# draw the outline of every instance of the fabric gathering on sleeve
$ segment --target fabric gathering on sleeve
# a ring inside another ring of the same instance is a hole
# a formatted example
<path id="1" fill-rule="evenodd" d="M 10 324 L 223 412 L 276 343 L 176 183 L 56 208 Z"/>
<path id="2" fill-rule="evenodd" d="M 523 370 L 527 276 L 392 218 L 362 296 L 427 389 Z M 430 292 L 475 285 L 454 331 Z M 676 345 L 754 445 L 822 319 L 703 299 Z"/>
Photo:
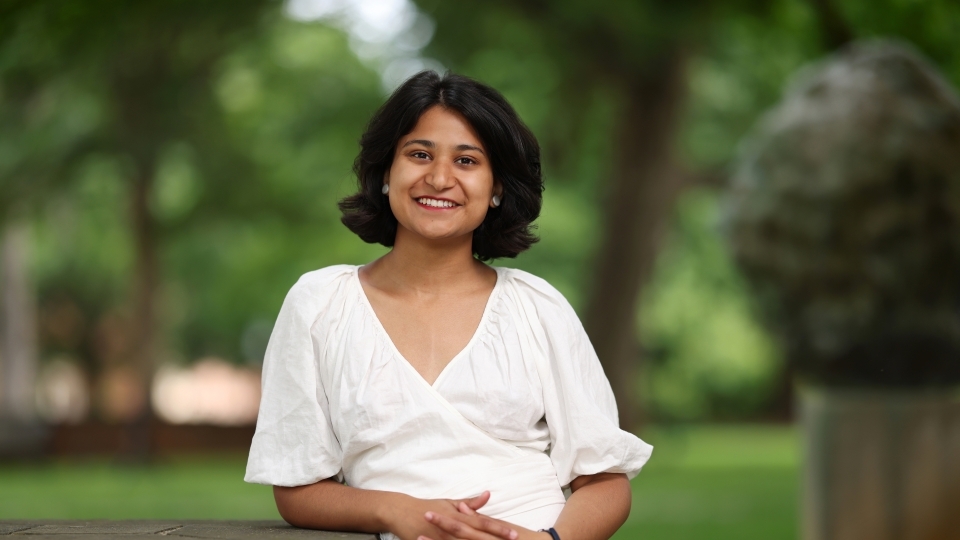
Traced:
<path id="1" fill-rule="evenodd" d="M 513 270 L 518 303 L 523 304 L 529 330 L 535 337 L 534 354 L 540 355 L 544 367 L 540 370 L 546 422 L 550 433 L 550 456 L 562 486 L 566 486 L 578 476 L 608 472 L 625 474 L 630 478 L 635 477 L 650 457 L 653 447 L 632 434 L 620 429 L 616 404 L 611 387 L 579 318 L 562 294 L 542 279 L 522 271 Z"/>
<path id="2" fill-rule="evenodd" d="M 336 291 L 336 280 L 349 272 L 349 267 L 334 266 L 311 272 L 302 276 L 286 295 L 269 340 L 263 363 L 261 386 L 261 400 L 255 434 L 251 444 L 244 481 L 254 483 L 281 486 L 300 486 L 341 475 L 342 450 L 331 423 L 329 405 L 318 367 L 318 353 L 321 349 L 315 341 L 313 326 L 324 309 L 330 309 L 331 298 Z"/>

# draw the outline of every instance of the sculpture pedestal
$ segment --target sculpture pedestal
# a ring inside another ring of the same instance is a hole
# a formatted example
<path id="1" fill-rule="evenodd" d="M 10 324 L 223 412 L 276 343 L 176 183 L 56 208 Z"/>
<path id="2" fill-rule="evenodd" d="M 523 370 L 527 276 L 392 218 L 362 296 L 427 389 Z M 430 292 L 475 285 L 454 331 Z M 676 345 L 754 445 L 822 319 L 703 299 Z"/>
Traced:
<path id="1" fill-rule="evenodd" d="M 801 522 L 803 540 L 927 540 L 960 538 L 960 393 L 940 391 L 867 391 L 832 389 L 805 389 L 800 392 L 800 418 L 804 439 L 804 469 Z"/>

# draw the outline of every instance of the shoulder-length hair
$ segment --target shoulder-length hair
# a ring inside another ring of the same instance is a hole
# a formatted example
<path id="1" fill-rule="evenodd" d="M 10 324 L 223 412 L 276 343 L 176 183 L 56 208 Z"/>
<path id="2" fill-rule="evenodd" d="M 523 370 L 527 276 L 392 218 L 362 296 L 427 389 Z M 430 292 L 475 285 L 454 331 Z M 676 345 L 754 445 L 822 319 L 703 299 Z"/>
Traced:
<path id="1" fill-rule="evenodd" d="M 433 71 L 422 71 L 404 82 L 373 116 L 360 140 L 361 149 L 353 168 L 358 180 L 358 192 L 339 201 L 341 222 L 366 242 L 393 247 L 397 230 L 397 221 L 391 210 L 388 198 L 381 193 L 385 174 L 390 170 L 398 141 L 413 130 L 420 117 L 434 105 L 455 111 L 464 117 L 477 133 L 489 155 L 494 179 L 502 184 L 501 205 L 495 208 L 489 208 L 484 220 L 473 233 L 473 252 L 479 260 L 514 257 L 539 240 L 532 230 L 532 223 L 539 215 L 542 204 L 543 181 L 541 171 L 539 144 L 532 133 L 501 94 L 489 86 L 463 76 L 448 73 L 442 77 Z"/>

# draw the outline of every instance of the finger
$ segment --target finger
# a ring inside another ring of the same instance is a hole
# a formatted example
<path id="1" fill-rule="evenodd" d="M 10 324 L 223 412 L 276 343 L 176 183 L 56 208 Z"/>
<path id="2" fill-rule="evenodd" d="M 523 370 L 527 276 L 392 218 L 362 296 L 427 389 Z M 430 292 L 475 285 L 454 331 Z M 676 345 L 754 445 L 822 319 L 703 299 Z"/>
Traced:
<path id="1" fill-rule="evenodd" d="M 477 510 L 484 506 L 488 502 L 490 498 L 490 491 L 485 491 L 477 496 L 472 498 L 464 499 L 464 501 L 472 510 Z"/>
<path id="2" fill-rule="evenodd" d="M 441 529 L 434 527 L 434 532 L 430 534 L 434 537 L 424 535 L 420 535 L 417 540 L 434 540 L 434 538 L 437 540 L 460 540 L 448 534 Z"/>
<path id="3" fill-rule="evenodd" d="M 434 512 L 426 512 L 424 516 L 426 520 L 436 527 L 443 533 L 459 540 L 486 540 L 490 537 L 477 531 L 465 523 Z"/>
<path id="4" fill-rule="evenodd" d="M 519 535 L 518 531 L 511 527 L 508 523 L 479 514 L 474 513 L 470 525 L 477 530 L 489 533 L 498 538 L 505 540 L 516 540 Z"/>
<path id="5" fill-rule="evenodd" d="M 452 537 L 443 532 L 438 530 L 438 534 L 436 535 L 439 540 L 459 540 Z M 420 535 L 416 540 L 435 540 L 430 537 L 424 535 Z"/>
<path id="6" fill-rule="evenodd" d="M 474 516 L 478 514 L 472 509 L 468 506 L 466 502 L 460 501 L 457 505 L 458 511 L 464 514 Z"/>
<path id="7" fill-rule="evenodd" d="M 438 540 L 461 540 L 447 533 L 441 529 L 437 528 L 436 531 L 436 535 Z"/>
<path id="8" fill-rule="evenodd" d="M 502 522 L 481 516 L 471 517 L 465 520 L 431 512 L 427 512 L 424 517 L 433 525 L 459 539 L 468 540 L 517 540 L 518 532 L 507 526 Z"/>

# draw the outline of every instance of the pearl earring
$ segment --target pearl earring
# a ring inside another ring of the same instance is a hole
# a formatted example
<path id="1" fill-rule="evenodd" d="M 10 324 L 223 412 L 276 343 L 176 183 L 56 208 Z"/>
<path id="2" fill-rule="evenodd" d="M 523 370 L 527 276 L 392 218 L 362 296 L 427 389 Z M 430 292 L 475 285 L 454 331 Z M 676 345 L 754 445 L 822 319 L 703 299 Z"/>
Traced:
<path id="1" fill-rule="evenodd" d="M 388 184 L 384 184 L 381 190 L 382 194 L 386 195 L 389 191 L 389 186 Z"/>
<path id="2" fill-rule="evenodd" d="M 499 195 L 493 195 L 492 200 L 492 205 L 494 208 L 499 207 L 501 203 L 501 199 Z"/>

